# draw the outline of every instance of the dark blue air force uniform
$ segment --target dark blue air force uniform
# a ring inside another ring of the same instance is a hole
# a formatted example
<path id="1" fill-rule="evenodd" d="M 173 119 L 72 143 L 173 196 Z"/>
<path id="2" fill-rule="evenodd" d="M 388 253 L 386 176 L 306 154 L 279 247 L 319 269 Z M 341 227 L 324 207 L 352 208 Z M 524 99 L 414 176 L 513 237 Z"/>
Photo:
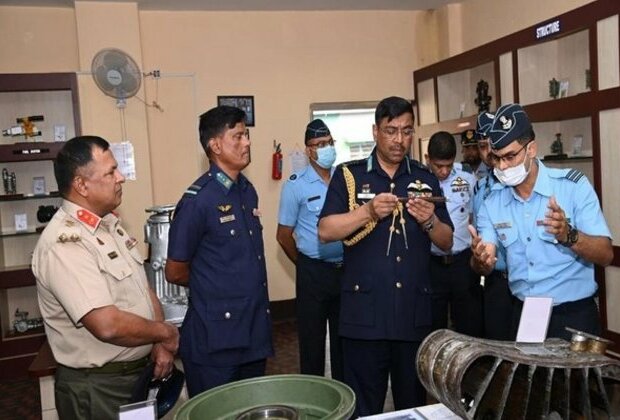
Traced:
<path id="1" fill-rule="evenodd" d="M 391 376 L 392 390 L 396 410 L 424 404 L 425 392 L 417 377 L 415 359 L 419 344 L 430 331 L 432 324 L 429 267 L 431 240 L 405 208 L 403 212 L 407 237 L 407 248 L 398 215 L 388 255 L 388 245 L 392 215 L 382 219 L 368 235 L 355 244 L 344 247 L 344 271 L 341 296 L 340 333 L 343 338 L 345 381 L 357 393 L 357 415 L 364 416 L 382 412 L 387 386 L 388 376 Z M 355 181 L 355 202 L 361 206 L 377 194 L 391 191 L 390 184 L 394 183 L 393 194 L 405 198 L 409 191 L 421 189 L 428 194 L 442 195 L 437 178 L 418 162 L 405 158 L 392 179 L 379 165 L 374 151 L 369 158 L 342 164 L 335 170 L 320 217 L 350 212 L 349 195 L 343 172 L 343 165 L 349 169 Z M 437 203 L 435 213 L 441 221 L 452 226 L 445 204 Z"/>
<path id="2" fill-rule="evenodd" d="M 190 263 L 190 293 L 189 308 L 182 326 L 179 352 L 183 362 L 190 396 L 228 382 L 264 374 L 265 359 L 273 354 L 271 323 L 262 231 L 258 210 L 258 196 L 252 184 L 241 173 L 235 183 L 212 162 L 210 169 L 190 186 L 178 204 L 170 228 L 168 258 Z"/>

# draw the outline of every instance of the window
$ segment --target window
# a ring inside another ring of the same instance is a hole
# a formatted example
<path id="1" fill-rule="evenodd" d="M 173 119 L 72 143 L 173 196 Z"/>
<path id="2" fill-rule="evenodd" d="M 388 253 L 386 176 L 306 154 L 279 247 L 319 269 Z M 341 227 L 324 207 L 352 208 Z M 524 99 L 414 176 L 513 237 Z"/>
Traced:
<path id="1" fill-rule="evenodd" d="M 333 137 L 336 141 L 335 145 L 337 154 L 336 164 L 351 160 L 360 159 L 368 157 L 374 147 L 374 141 L 372 133 L 372 127 L 374 123 L 374 114 L 376 106 L 378 102 L 354 102 L 350 103 L 319 103 L 311 104 L 310 108 L 311 112 L 311 119 L 321 118 L 327 125 Z"/>

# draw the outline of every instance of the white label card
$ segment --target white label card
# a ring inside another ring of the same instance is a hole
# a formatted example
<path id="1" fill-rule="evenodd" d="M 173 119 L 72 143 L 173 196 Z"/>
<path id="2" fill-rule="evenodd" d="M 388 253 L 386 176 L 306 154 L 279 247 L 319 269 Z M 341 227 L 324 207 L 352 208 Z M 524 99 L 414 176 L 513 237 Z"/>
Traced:
<path id="1" fill-rule="evenodd" d="M 553 299 L 550 297 L 526 297 L 523 305 L 516 341 L 518 343 L 542 343 L 545 341 L 553 305 Z"/>

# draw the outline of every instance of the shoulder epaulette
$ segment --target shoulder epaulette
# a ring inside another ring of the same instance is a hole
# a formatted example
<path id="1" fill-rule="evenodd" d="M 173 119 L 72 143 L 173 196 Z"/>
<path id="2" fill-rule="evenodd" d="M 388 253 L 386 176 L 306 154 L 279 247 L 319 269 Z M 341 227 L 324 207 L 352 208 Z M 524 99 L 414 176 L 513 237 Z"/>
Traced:
<path id="1" fill-rule="evenodd" d="M 410 158 L 409 160 L 410 164 L 417 168 L 430 172 L 431 172 L 430 168 L 419 161 L 415 159 Z"/>
<path id="2" fill-rule="evenodd" d="M 81 240 L 80 229 L 74 224 L 72 220 L 67 219 L 57 231 L 57 237 L 56 241 L 60 243 L 77 242 Z"/>
<path id="3" fill-rule="evenodd" d="M 575 169 L 571 169 L 565 174 L 565 178 L 573 182 L 577 183 L 584 175 L 581 171 Z"/>
<path id="4" fill-rule="evenodd" d="M 473 174 L 474 172 L 472 168 L 468 163 L 463 162 L 461 163 L 462 169 L 463 171 L 468 173 Z"/>
<path id="5" fill-rule="evenodd" d="M 202 178 L 196 181 L 186 189 L 183 195 L 185 197 L 191 197 L 196 196 L 199 192 L 212 178 L 211 174 L 209 173 L 207 177 Z"/>
<path id="6" fill-rule="evenodd" d="M 364 159 L 353 160 L 345 162 L 340 165 L 344 166 L 348 166 L 346 167 L 360 165 L 364 164 L 365 165 L 367 161 L 368 158 L 362 158 Z"/>

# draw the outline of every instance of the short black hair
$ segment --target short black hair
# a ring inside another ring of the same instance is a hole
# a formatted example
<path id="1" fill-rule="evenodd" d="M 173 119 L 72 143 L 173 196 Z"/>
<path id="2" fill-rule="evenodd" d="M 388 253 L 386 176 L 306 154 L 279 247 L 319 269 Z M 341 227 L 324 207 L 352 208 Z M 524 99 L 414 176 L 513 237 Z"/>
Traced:
<path id="1" fill-rule="evenodd" d="M 409 113 L 414 117 L 413 107 L 411 102 L 401 97 L 392 96 L 384 99 L 378 104 L 375 113 L 375 123 L 378 127 L 382 119 L 387 118 L 388 122 L 404 114 Z"/>
<path id="2" fill-rule="evenodd" d="M 227 128 L 230 129 L 234 128 L 237 124 L 246 120 L 246 114 L 243 110 L 231 106 L 223 105 L 211 109 L 201 115 L 199 121 L 199 139 L 201 144 L 208 156 L 209 154 L 208 142 L 212 138 L 222 134 Z"/>
<path id="3" fill-rule="evenodd" d="M 62 196 L 66 198 L 70 190 L 72 182 L 78 169 L 85 166 L 93 160 L 93 148 L 97 147 L 104 151 L 109 150 L 109 143 L 103 138 L 96 136 L 78 136 L 71 139 L 64 144 L 54 161 L 54 172 L 59 191 Z"/>
<path id="4" fill-rule="evenodd" d="M 456 155 L 456 143 L 453 135 L 445 131 L 439 131 L 431 136 L 428 145 L 428 155 L 430 159 L 445 160 L 455 159 Z"/>

